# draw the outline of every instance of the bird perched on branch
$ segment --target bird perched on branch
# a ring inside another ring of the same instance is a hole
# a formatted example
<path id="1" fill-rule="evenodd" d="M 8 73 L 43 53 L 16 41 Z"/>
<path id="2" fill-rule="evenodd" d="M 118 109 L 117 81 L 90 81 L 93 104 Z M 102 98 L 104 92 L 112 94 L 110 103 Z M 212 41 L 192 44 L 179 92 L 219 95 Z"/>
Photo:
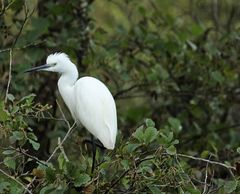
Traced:
<path id="1" fill-rule="evenodd" d="M 47 71 L 60 73 L 61 75 L 58 81 L 58 88 L 61 95 L 65 103 L 70 111 L 72 116 L 76 122 L 82 125 L 94 136 L 102 143 L 105 148 L 110 149 L 114 149 L 115 145 L 116 138 L 117 132 L 117 118 L 116 107 L 115 102 L 112 95 L 106 86 L 99 80 L 93 77 L 86 76 L 78 79 L 78 71 L 76 67 L 65 53 L 56 53 L 48 56 L 45 65 L 40 66 L 32 68 L 25 72 L 43 71 Z M 92 170 L 93 172 L 96 150 L 95 143 L 93 140 L 93 161 Z"/>

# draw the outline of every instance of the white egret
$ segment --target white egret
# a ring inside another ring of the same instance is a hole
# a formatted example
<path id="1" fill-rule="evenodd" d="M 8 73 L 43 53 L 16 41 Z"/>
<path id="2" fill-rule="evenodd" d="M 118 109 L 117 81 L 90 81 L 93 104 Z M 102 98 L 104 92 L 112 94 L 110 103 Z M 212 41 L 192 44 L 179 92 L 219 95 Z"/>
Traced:
<path id="1" fill-rule="evenodd" d="M 105 148 L 110 149 L 114 149 L 117 132 L 117 121 L 116 106 L 113 97 L 108 89 L 102 82 L 95 78 L 87 76 L 82 78 L 78 79 L 78 71 L 76 67 L 65 53 L 56 53 L 48 56 L 45 65 L 40 66 L 32 68 L 25 72 L 42 71 L 59 72 L 61 75 L 58 81 L 58 88 L 61 95 L 65 103 L 70 111 L 72 116 L 76 122 L 82 125 L 94 136 L 102 143 Z M 93 164 L 92 168 L 94 168 L 95 153 L 93 153 Z M 94 147 L 93 152 L 95 152 L 95 144 Z"/>

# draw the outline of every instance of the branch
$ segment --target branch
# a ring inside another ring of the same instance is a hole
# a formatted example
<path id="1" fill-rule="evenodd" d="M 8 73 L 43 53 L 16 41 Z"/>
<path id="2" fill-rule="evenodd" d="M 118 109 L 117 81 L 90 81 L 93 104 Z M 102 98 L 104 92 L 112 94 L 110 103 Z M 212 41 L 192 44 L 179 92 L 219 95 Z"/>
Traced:
<path id="1" fill-rule="evenodd" d="M 17 152 L 22 154 L 34 160 L 43 165 L 47 166 L 47 164 L 43 161 L 39 160 L 36 156 L 33 156 L 29 154 L 24 150 L 19 148 L 20 149 L 17 149 L 11 146 L 10 149 L 17 151 Z M 9 148 L 4 148 L 7 149 Z"/>
<path id="2" fill-rule="evenodd" d="M 114 181 L 113 182 L 110 186 L 104 193 L 105 194 L 109 193 L 109 192 L 124 176 L 131 170 L 130 168 L 126 170 L 118 177 L 120 178 L 118 178 Z M 149 156 L 146 157 L 142 159 L 139 158 L 135 159 L 135 163 L 136 165 L 134 170 L 143 162 L 149 160 L 155 159 L 155 157 L 147 157 Z"/>
<path id="3" fill-rule="evenodd" d="M 14 50 L 10 49 L 9 54 L 9 74 L 8 79 L 6 92 L 5 99 L 5 104 L 7 102 L 7 98 L 8 94 L 11 81 L 12 75 L 11 71 L 12 73 L 12 51 Z"/>
<path id="4" fill-rule="evenodd" d="M 32 46 L 38 46 L 38 45 L 43 43 L 46 41 L 40 41 L 38 42 L 39 41 L 31 43 L 25 45 L 21 47 L 14 48 L 14 50 L 18 50 L 25 49 Z M 0 50 L 0 53 L 6 52 L 11 50 L 13 48 L 8 48 Z"/>
<path id="5" fill-rule="evenodd" d="M 68 161 L 69 163 L 69 160 L 62 145 L 61 144 L 61 139 L 62 138 L 58 137 L 58 142 L 59 148 L 64 157 L 67 163 Z"/>
<path id="6" fill-rule="evenodd" d="M 59 106 L 60 111 L 62 115 L 64 122 L 66 122 L 68 127 L 68 131 L 64 137 L 62 141 L 57 140 L 59 141 L 57 146 L 49 157 L 45 162 L 47 163 L 51 160 L 58 150 L 59 148 L 62 152 L 62 150 L 64 151 L 62 146 L 63 144 L 70 134 L 73 128 L 75 127 L 76 123 L 75 121 L 74 123 L 71 127 L 70 124 L 66 118 L 65 114 L 64 113 L 61 108 L 61 107 L 58 102 L 59 101 L 56 101 L 58 106 Z M 37 177 L 35 176 L 27 186 L 26 188 L 29 189 L 27 188 L 31 188 L 30 187 L 36 179 Z M 25 190 L 25 194 L 26 192 L 28 190 Z M 64 156 L 65 158 L 65 155 Z"/>
<path id="7" fill-rule="evenodd" d="M 226 27 L 229 33 L 231 30 L 231 25 L 232 23 L 237 10 L 237 7 L 235 7 L 239 4 L 232 3 L 232 9 L 231 7 L 230 15 L 227 21 L 226 26 Z"/>
<path id="8" fill-rule="evenodd" d="M 23 183 L 16 179 L 12 176 L 7 173 L 1 169 L 0 168 L 0 172 L 6 176 L 14 181 L 23 187 L 25 191 L 26 191 L 30 194 L 32 194 L 32 193 Z"/>
<path id="9" fill-rule="evenodd" d="M 53 157 L 58 150 L 59 148 L 60 150 L 62 146 L 65 141 L 74 127 L 75 127 L 76 123 L 75 121 L 73 125 L 72 126 L 72 127 L 69 128 L 68 131 L 61 142 L 59 142 L 57 146 L 54 150 L 53 152 L 46 161 L 47 164 Z M 31 188 L 30 187 L 36 179 L 37 177 L 35 176 L 27 186 L 26 189 L 27 189 Z M 27 190 L 25 190 L 24 194 L 25 193 L 26 193 Z"/>
<path id="10" fill-rule="evenodd" d="M 232 125 L 219 128 L 217 128 L 210 130 L 206 129 L 205 133 L 203 135 L 203 133 L 192 136 L 191 139 L 187 139 L 181 142 L 184 144 L 188 144 L 199 139 L 206 136 L 204 135 L 207 133 L 217 133 L 219 134 L 228 132 L 229 129 L 237 128 L 240 127 L 240 123 L 237 123 Z"/>
<path id="11" fill-rule="evenodd" d="M 26 4 L 26 0 L 24 3 L 24 7 L 25 17 L 23 22 L 17 35 L 13 43 L 11 48 L 13 49 L 17 42 L 23 30 L 24 26 L 29 18 L 34 12 L 35 11 L 34 8 L 30 14 L 29 13 L 29 9 L 28 11 Z"/>
<path id="12" fill-rule="evenodd" d="M 58 150 L 59 148 L 60 150 L 60 148 L 63 144 L 67 138 L 74 127 L 75 127 L 76 123 L 75 121 L 74 124 L 71 126 L 66 134 L 63 139 L 54 150 L 53 152 L 46 161 L 48 163 L 52 158 Z"/>
<path id="13" fill-rule="evenodd" d="M 58 106 L 64 121 L 65 121 L 69 129 L 70 128 L 71 128 L 69 121 L 67 120 L 65 115 L 64 112 L 63 112 L 61 107 L 57 100 L 56 101 L 56 102 Z"/>
<path id="14" fill-rule="evenodd" d="M 138 84 L 131 86 L 130 87 L 119 91 L 115 94 L 114 95 L 114 99 L 118 98 L 120 96 L 133 90 L 133 89 L 142 87 L 149 86 L 149 84 L 145 84 L 147 83 L 143 84 Z"/>
<path id="15" fill-rule="evenodd" d="M 219 162 L 206 159 L 201 158 L 188 155 L 182 154 L 177 154 L 177 156 L 191 159 L 196 160 L 203 162 L 206 162 L 212 164 L 221 166 L 228 169 L 229 170 L 236 170 L 236 168 L 232 166 Z"/>
<path id="16" fill-rule="evenodd" d="M 208 186 L 207 182 L 208 176 L 208 168 L 209 162 L 207 162 L 206 167 L 205 174 L 204 187 L 203 194 L 206 194 L 207 192 Z M 210 155 L 209 159 L 211 157 Z"/>
<path id="17" fill-rule="evenodd" d="M 217 31 L 218 29 L 219 31 L 219 20 L 218 13 L 219 15 L 218 6 L 218 0 L 212 0 L 212 8 L 213 20 Z"/>
<path id="18" fill-rule="evenodd" d="M 7 102 L 7 98 L 10 86 L 12 75 L 12 58 L 14 46 L 15 46 L 23 30 L 24 26 L 26 23 L 29 17 L 33 14 L 34 10 L 33 8 L 33 10 L 29 15 L 28 12 L 26 4 L 26 1 L 24 4 L 24 8 L 25 16 L 24 20 L 17 35 L 16 36 L 16 37 L 9 51 L 9 74 L 7 86 L 5 98 L 5 103 Z"/>
<path id="19" fill-rule="evenodd" d="M 178 157 L 175 157 L 178 164 L 182 172 L 183 173 L 187 176 L 188 180 L 194 188 L 195 190 L 196 188 L 196 187 L 187 173 L 184 171 L 182 166 L 178 159 Z M 182 180 L 182 177 L 181 178 Z"/>

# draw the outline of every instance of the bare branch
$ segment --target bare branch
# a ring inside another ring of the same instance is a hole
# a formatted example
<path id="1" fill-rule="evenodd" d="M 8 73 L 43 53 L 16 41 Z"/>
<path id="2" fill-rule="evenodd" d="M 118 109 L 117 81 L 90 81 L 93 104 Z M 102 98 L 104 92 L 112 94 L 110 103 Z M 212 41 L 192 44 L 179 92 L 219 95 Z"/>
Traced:
<path id="1" fill-rule="evenodd" d="M 1 169 L 0 168 L 0 172 L 6 176 L 14 181 L 23 187 L 25 191 L 26 191 L 30 194 L 32 194 L 32 192 L 21 182 L 14 177 L 10 175 Z"/>
<path id="2" fill-rule="evenodd" d="M 206 167 L 205 174 L 204 187 L 203 194 L 206 194 L 207 192 L 208 186 L 207 182 L 208 176 L 208 168 L 209 162 L 207 162 Z M 211 158 L 211 157 L 212 156 L 208 157 Z"/>
<path id="3" fill-rule="evenodd" d="M 27 8 L 26 2 L 25 0 L 24 7 L 25 17 L 23 22 L 17 35 L 16 36 L 16 37 L 12 45 L 12 49 L 13 49 L 17 42 L 22 32 L 24 27 L 27 22 L 27 21 L 32 14 L 33 14 L 35 10 L 33 9 L 31 13 L 29 15 L 29 10 Z"/>
<path id="4" fill-rule="evenodd" d="M 11 81 L 12 77 L 12 62 L 13 50 L 20 36 L 27 21 L 29 17 L 33 14 L 34 10 L 33 8 L 33 11 L 29 14 L 28 15 L 28 10 L 26 5 L 26 1 L 24 4 L 25 17 L 23 22 L 17 35 L 16 36 L 16 37 L 12 45 L 10 50 L 9 51 L 9 74 L 7 86 L 5 98 L 5 103 L 7 102 L 7 98 L 9 91 Z"/>
<path id="5" fill-rule="evenodd" d="M 213 0 L 212 3 L 212 9 L 213 19 L 217 32 L 219 29 L 219 13 L 218 6 L 219 8 L 218 1 L 219 0 Z"/>
<path id="6" fill-rule="evenodd" d="M 65 115 L 64 112 L 63 112 L 61 107 L 57 100 L 56 101 L 56 102 L 58 106 L 64 121 L 65 121 L 66 125 L 67 123 L 68 128 L 71 128 L 69 121 L 67 120 Z"/>
<path id="7" fill-rule="evenodd" d="M 122 95 L 131 91 L 135 89 L 136 88 L 145 87 L 150 85 L 148 84 L 144 83 L 146 84 L 138 84 L 131 86 L 130 87 L 119 91 L 115 94 L 114 95 L 115 100 L 117 98 L 119 98 L 119 96 L 123 96 Z"/>
<path id="8" fill-rule="evenodd" d="M 178 164 L 183 174 L 185 174 L 187 176 L 188 180 L 196 190 L 196 187 L 187 173 L 184 171 L 182 166 L 178 159 L 177 154 L 176 157 L 175 157 Z"/>
<path id="9" fill-rule="evenodd" d="M 212 164 L 218 165 L 223 167 L 226 168 L 231 171 L 232 170 L 236 170 L 236 168 L 232 166 L 219 162 L 206 159 L 201 158 L 188 155 L 182 154 L 176 154 L 180 157 L 188 158 L 190 159 L 197 160 L 202 162 L 206 162 Z"/>
<path id="10" fill-rule="evenodd" d="M 29 154 L 24 150 L 19 148 L 20 149 L 17 149 L 11 146 L 10 149 L 17 151 L 17 152 L 22 154 L 36 161 L 41 164 L 46 166 L 46 163 L 45 162 L 40 160 L 35 156 L 33 156 Z M 8 149 L 10 148 L 6 148 L 4 149 Z"/>
<path id="11" fill-rule="evenodd" d="M 63 139 L 54 150 L 53 152 L 46 161 L 47 162 L 49 162 L 58 150 L 59 148 L 60 150 L 60 148 L 63 144 L 69 135 L 72 130 L 75 126 L 76 124 L 76 122 L 73 122 L 75 123 L 71 126 L 66 134 Z"/>
<path id="12" fill-rule="evenodd" d="M 47 164 L 50 160 L 51 160 L 58 150 L 59 148 L 60 150 L 62 146 L 65 141 L 74 127 L 75 127 L 76 123 L 75 121 L 74 123 L 68 130 L 68 131 L 61 142 L 59 142 L 57 146 L 49 157 L 46 161 Z M 28 189 L 30 188 L 33 183 L 36 179 L 37 177 L 35 176 L 27 186 L 26 189 Z M 27 190 L 25 190 L 24 194 L 25 193 L 26 193 Z"/>
<path id="13" fill-rule="evenodd" d="M 37 41 L 39 42 L 35 42 L 27 44 L 21 47 L 14 48 L 14 50 L 20 50 L 25 49 L 32 46 L 38 46 L 38 45 L 43 43 L 46 41 Z M 13 48 L 8 48 L 0 50 L 0 53 L 6 52 L 11 50 Z"/>
<path id="14" fill-rule="evenodd" d="M 5 99 L 5 104 L 7 102 L 7 98 L 9 91 L 9 89 L 12 77 L 12 54 L 13 50 L 11 49 L 10 48 L 9 55 L 9 74 L 8 79 L 6 92 Z"/>
<path id="15" fill-rule="evenodd" d="M 58 145 L 60 150 L 64 157 L 67 163 L 68 161 L 69 163 L 69 160 L 62 145 L 61 144 L 61 139 L 62 138 L 58 137 Z"/>

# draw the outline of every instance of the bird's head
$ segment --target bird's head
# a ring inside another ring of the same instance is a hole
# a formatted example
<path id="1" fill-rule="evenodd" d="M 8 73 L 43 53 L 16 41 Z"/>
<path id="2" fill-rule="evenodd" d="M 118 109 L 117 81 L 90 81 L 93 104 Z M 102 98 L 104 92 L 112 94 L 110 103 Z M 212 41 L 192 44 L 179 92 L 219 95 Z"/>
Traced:
<path id="1" fill-rule="evenodd" d="M 25 72 L 43 71 L 48 71 L 62 73 L 67 72 L 73 68 L 76 68 L 74 64 L 70 61 L 69 56 L 64 53 L 54 53 L 56 54 L 52 54 L 47 57 L 46 64 L 44 65 L 39 66 L 26 70 Z"/>

